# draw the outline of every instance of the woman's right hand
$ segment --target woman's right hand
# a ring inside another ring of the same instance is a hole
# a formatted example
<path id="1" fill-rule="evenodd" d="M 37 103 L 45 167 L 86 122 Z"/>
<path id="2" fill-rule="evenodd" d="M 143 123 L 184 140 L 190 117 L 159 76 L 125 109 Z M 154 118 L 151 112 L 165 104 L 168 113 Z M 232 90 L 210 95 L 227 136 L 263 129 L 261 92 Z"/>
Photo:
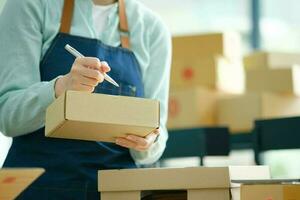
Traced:
<path id="1" fill-rule="evenodd" d="M 93 92 L 96 86 L 104 81 L 104 73 L 110 72 L 110 68 L 106 62 L 100 62 L 99 58 L 89 57 L 85 57 L 83 58 L 76 58 L 69 73 L 57 79 L 56 83 L 55 84 L 55 94 L 56 98 L 60 96 L 62 94 L 67 90 L 85 91 L 89 92 Z"/>

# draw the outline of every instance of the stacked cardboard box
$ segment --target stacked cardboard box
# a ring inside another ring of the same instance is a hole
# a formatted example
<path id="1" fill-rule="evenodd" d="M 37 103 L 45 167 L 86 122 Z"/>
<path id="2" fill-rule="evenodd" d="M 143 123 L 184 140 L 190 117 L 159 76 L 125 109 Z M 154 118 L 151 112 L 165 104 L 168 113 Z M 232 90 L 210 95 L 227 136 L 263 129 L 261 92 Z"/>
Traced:
<path id="1" fill-rule="evenodd" d="M 216 102 L 218 97 L 224 93 L 241 94 L 244 90 L 244 70 L 241 59 L 241 43 L 239 34 L 230 32 L 232 33 L 220 33 L 204 34 L 195 36 L 173 37 L 173 57 L 171 75 L 171 84 L 169 108 L 168 128 L 186 128 L 202 126 L 209 126 L 216 125 Z"/>
<path id="2" fill-rule="evenodd" d="M 300 54 L 276 53 L 260 52 L 256 52 L 245 57 L 244 62 L 246 70 L 246 88 L 248 92 L 256 92 L 260 93 L 265 92 L 269 92 L 286 93 L 291 94 L 300 95 L 300 65 Z"/>
<path id="3" fill-rule="evenodd" d="M 287 117 L 296 115 L 300 115 L 300 98 L 290 95 L 286 95 L 271 93 L 265 93 L 261 94 L 257 93 L 249 93 L 247 94 L 228 97 L 220 98 L 218 102 L 218 125 L 228 125 L 232 133 L 237 133 L 246 132 L 250 131 L 253 127 L 253 121 L 256 119 L 262 119 L 278 117 Z"/>
<path id="4" fill-rule="evenodd" d="M 234 183 L 240 185 L 239 186 L 232 189 L 233 193 L 232 194 L 232 200 L 251 200 L 255 199 L 260 200 L 264 200 L 268 199 L 273 200 L 300 200 L 300 184 L 299 180 L 285 180 L 267 179 L 265 180 L 248 180 L 234 181 Z M 236 182 L 241 182 L 239 184 Z"/>
<path id="5" fill-rule="evenodd" d="M 212 126 L 216 124 L 216 110 L 218 94 L 211 90 L 205 88 L 197 87 L 192 87 L 190 88 L 173 90 L 170 94 L 169 99 L 169 115 L 168 128 L 172 128 L 174 129 L 183 127 L 188 128 L 196 127 L 200 124 L 203 126 Z"/>
<path id="6" fill-rule="evenodd" d="M 190 87 L 199 86 L 206 87 L 213 90 L 219 90 L 225 92 L 235 93 L 239 93 L 243 92 L 244 88 L 243 82 L 244 80 L 244 73 L 242 63 L 238 61 L 231 61 L 227 58 L 219 56 L 213 56 L 211 57 L 203 58 L 199 57 L 193 60 L 180 60 L 174 59 L 172 66 L 171 81 L 171 89 L 178 88 L 186 88 Z"/>
<path id="7" fill-rule="evenodd" d="M 254 52 L 244 57 L 244 59 L 243 59 L 246 70 L 255 69 L 276 69 L 285 68 L 292 65 L 296 64 L 300 64 L 300 55 L 295 53 L 290 53 L 270 52 Z"/>
<path id="8" fill-rule="evenodd" d="M 262 200 L 300 200 L 300 184 L 254 184 L 248 185 L 246 184 L 241 186 L 241 190 L 239 198 L 233 199 L 234 200 L 255 200 L 253 199 Z"/>
<path id="9" fill-rule="evenodd" d="M 229 125 L 232 132 L 249 132 L 253 127 L 253 120 L 260 119 L 286 117 L 300 115 L 300 98 L 296 96 L 300 94 L 300 67 L 295 64 L 300 64 L 300 54 L 277 53 L 257 52 L 244 57 L 244 63 L 246 71 L 246 94 L 242 95 L 220 98 L 218 102 L 218 113 L 217 122 L 221 125 Z"/>
<path id="10" fill-rule="evenodd" d="M 300 95 L 300 66 L 296 65 L 292 65 L 286 68 L 276 69 L 255 69 L 247 70 L 246 75 L 246 90 L 249 92 L 259 92 L 257 93 L 269 92 L 284 93 L 289 94 Z"/>

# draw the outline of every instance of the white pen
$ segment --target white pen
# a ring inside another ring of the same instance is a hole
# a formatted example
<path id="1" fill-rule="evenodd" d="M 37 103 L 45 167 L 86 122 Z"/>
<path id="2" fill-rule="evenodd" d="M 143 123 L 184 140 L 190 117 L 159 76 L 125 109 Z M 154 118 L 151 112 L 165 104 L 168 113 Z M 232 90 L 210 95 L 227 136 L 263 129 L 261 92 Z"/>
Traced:
<path id="1" fill-rule="evenodd" d="M 83 55 L 74 48 L 68 44 L 66 46 L 65 44 L 65 49 L 71 54 L 77 58 L 84 57 Z M 119 87 L 119 86 L 110 76 L 105 73 L 104 74 L 104 79 L 117 87 Z"/>

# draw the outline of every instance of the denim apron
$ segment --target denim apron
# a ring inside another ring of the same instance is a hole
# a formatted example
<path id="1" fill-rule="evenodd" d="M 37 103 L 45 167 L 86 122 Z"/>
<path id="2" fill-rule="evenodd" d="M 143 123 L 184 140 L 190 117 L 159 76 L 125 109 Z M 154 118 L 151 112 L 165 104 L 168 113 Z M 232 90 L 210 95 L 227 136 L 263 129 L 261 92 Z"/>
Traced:
<path id="1" fill-rule="evenodd" d="M 41 167 L 46 169 L 45 175 L 43 175 L 19 196 L 18 199 L 58 199 L 69 200 L 100 199 L 100 195 L 97 191 L 97 171 L 101 169 L 110 169 L 135 168 L 136 166 L 130 154 L 128 149 L 116 145 L 112 143 L 96 142 L 62 139 L 46 138 L 44 135 L 44 127 L 32 133 L 26 135 L 13 138 L 13 143 L 5 162 L 4 167 Z M 41 81 L 49 81 L 60 75 L 67 74 L 70 70 L 75 58 L 64 49 L 65 44 L 70 44 L 85 56 L 94 57 L 98 57 L 100 60 L 108 62 L 111 68 L 109 75 L 121 86 L 118 88 L 106 81 L 100 84 L 95 88 L 95 92 L 107 94 L 143 97 L 143 85 L 139 65 L 133 53 L 129 49 L 129 42 L 128 33 L 123 33 L 128 31 L 124 0 L 119 0 L 120 34 L 121 47 L 113 47 L 104 44 L 99 40 L 76 36 L 69 34 L 74 6 L 74 0 L 65 0 L 60 31 L 49 48 L 40 64 Z"/>

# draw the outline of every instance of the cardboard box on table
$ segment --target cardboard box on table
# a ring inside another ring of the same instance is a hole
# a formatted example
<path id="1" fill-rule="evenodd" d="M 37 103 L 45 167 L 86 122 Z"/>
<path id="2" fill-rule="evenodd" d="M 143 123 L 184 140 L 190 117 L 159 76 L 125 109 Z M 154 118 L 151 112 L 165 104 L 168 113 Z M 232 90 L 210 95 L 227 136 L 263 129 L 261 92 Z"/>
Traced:
<path id="1" fill-rule="evenodd" d="M 212 33 L 202 34 L 190 36 L 183 36 L 173 37 L 172 43 L 173 49 L 173 61 L 183 60 L 196 60 L 200 58 L 212 57 L 217 55 L 226 57 L 233 60 L 241 58 L 241 38 L 239 34 L 235 32 L 225 32 L 221 33 Z"/>
<path id="2" fill-rule="evenodd" d="M 236 174 L 249 174 L 249 167 L 213 167 L 209 168 L 205 167 L 196 167 L 194 168 L 168 168 L 146 169 L 113 170 L 107 170 L 99 171 L 98 176 L 98 183 L 99 181 L 98 189 L 101 193 L 101 200 L 141 200 L 141 191 L 146 191 L 153 190 L 151 191 L 166 190 L 187 190 L 187 200 L 197 200 L 201 199 L 210 200 L 230 200 L 230 187 L 231 174 L 234 178 Z M 269 169 L 266 167 L 257 167 L 255 166 L 250 168 L 256 168 L 256 175 L 252 174 L 257 178 L 261 176 L 266 177 L 269 173 Z"/>
<path id="3" fill-rule="evenodd" d="M 286 68 L 289 66 L 295 65 L 296 64 L 300 65 L 300 54 L 295 53 L 265 52 L 254 52 L 244 57 L 243 62 L 244 60 L 244 65 L 247 70 L 252 69 L 273 69 Z"/>
<path id="4" fill-rule="evenodd" d="M 216 113 L 217 99 L 219 94 L 217 92 L 201 87 L 191 87 L 184 89 L 171 89 L 169 97 L 169 110 L 167 127 L 170 129 L 185 128 L 189 128 L 203 126 L 212 126 L 216 124 Z"/>
<path id="5" fill-rule="evenodd" d="M 45 136 L 49 137 L 97 141 L 114 142 L 115 138 L 125 136 L 128 134 L 138 135 L 144 137 L 159 127 L 159 123 L 160 119 L 159 114 L 159 101 L 154 100 L 130 97 L 106 95 L 102 94 L 92 94 L 84 92 L 68 91 L 54 102 L 48 108 L 46 114 Z"/>
<path id="6" fill-rule="evenodd" d="M 246 91 L 251 92 L 272 92 L 287 93 L 291 94 L 300 95 L 300 66 L 296 65 L 285 68 L 277 69 L 259 69 L 247 70 L 246 73 Z"/>
<path id="7" fill-rule="evenodd" d="M 198 86 L 207 87 L 210 89 L 215 89 L 224 92 L 239 94 L 244 92 L 245 86 L 245 77 L 243 65 L 240 61 L 231 61 L 226 58 L 218 56 L 214 56 L 210 57 L 193 59 L 174 59 L 172 64 L 171 75 L 171 88 L 185 88 L 194 86 Z"/>
<path id="8" fill-rule="evenodd" d="M 0 199 L 3 200 L 13 200 L 35 180 L 42 174 L 44 173 L 44 169 L 36 168 L 28 169 L 30 168 L 3 168 L 5 169 L 0 169 Z"/>
<path id="9" fill-rule="evenodd" d="M 275 93 L 252 94 L 248 93 L 250 94 L 232 96 L 230 97 L 223 97 L 219 99 L 217 107 L 217 123 L 220 125 L 224 125 L 229 126 L 231 132 L 248 132 L 252 130 L 254 120 L 258 119 L 262 119 L 282 117 L 288 117 L 300 115 L 300 98 L 292 95 L 275 94 Z"/>
<path id="10" fill-rule="evenodd" d="M 246 184 L 241 186 L 241 192 L 239 198 L 238 198 L 232 200 L 300 200 L 300 184 L 261 184 L 255 185 L 257 184 L 250 184 L 248 185 Z"/>

